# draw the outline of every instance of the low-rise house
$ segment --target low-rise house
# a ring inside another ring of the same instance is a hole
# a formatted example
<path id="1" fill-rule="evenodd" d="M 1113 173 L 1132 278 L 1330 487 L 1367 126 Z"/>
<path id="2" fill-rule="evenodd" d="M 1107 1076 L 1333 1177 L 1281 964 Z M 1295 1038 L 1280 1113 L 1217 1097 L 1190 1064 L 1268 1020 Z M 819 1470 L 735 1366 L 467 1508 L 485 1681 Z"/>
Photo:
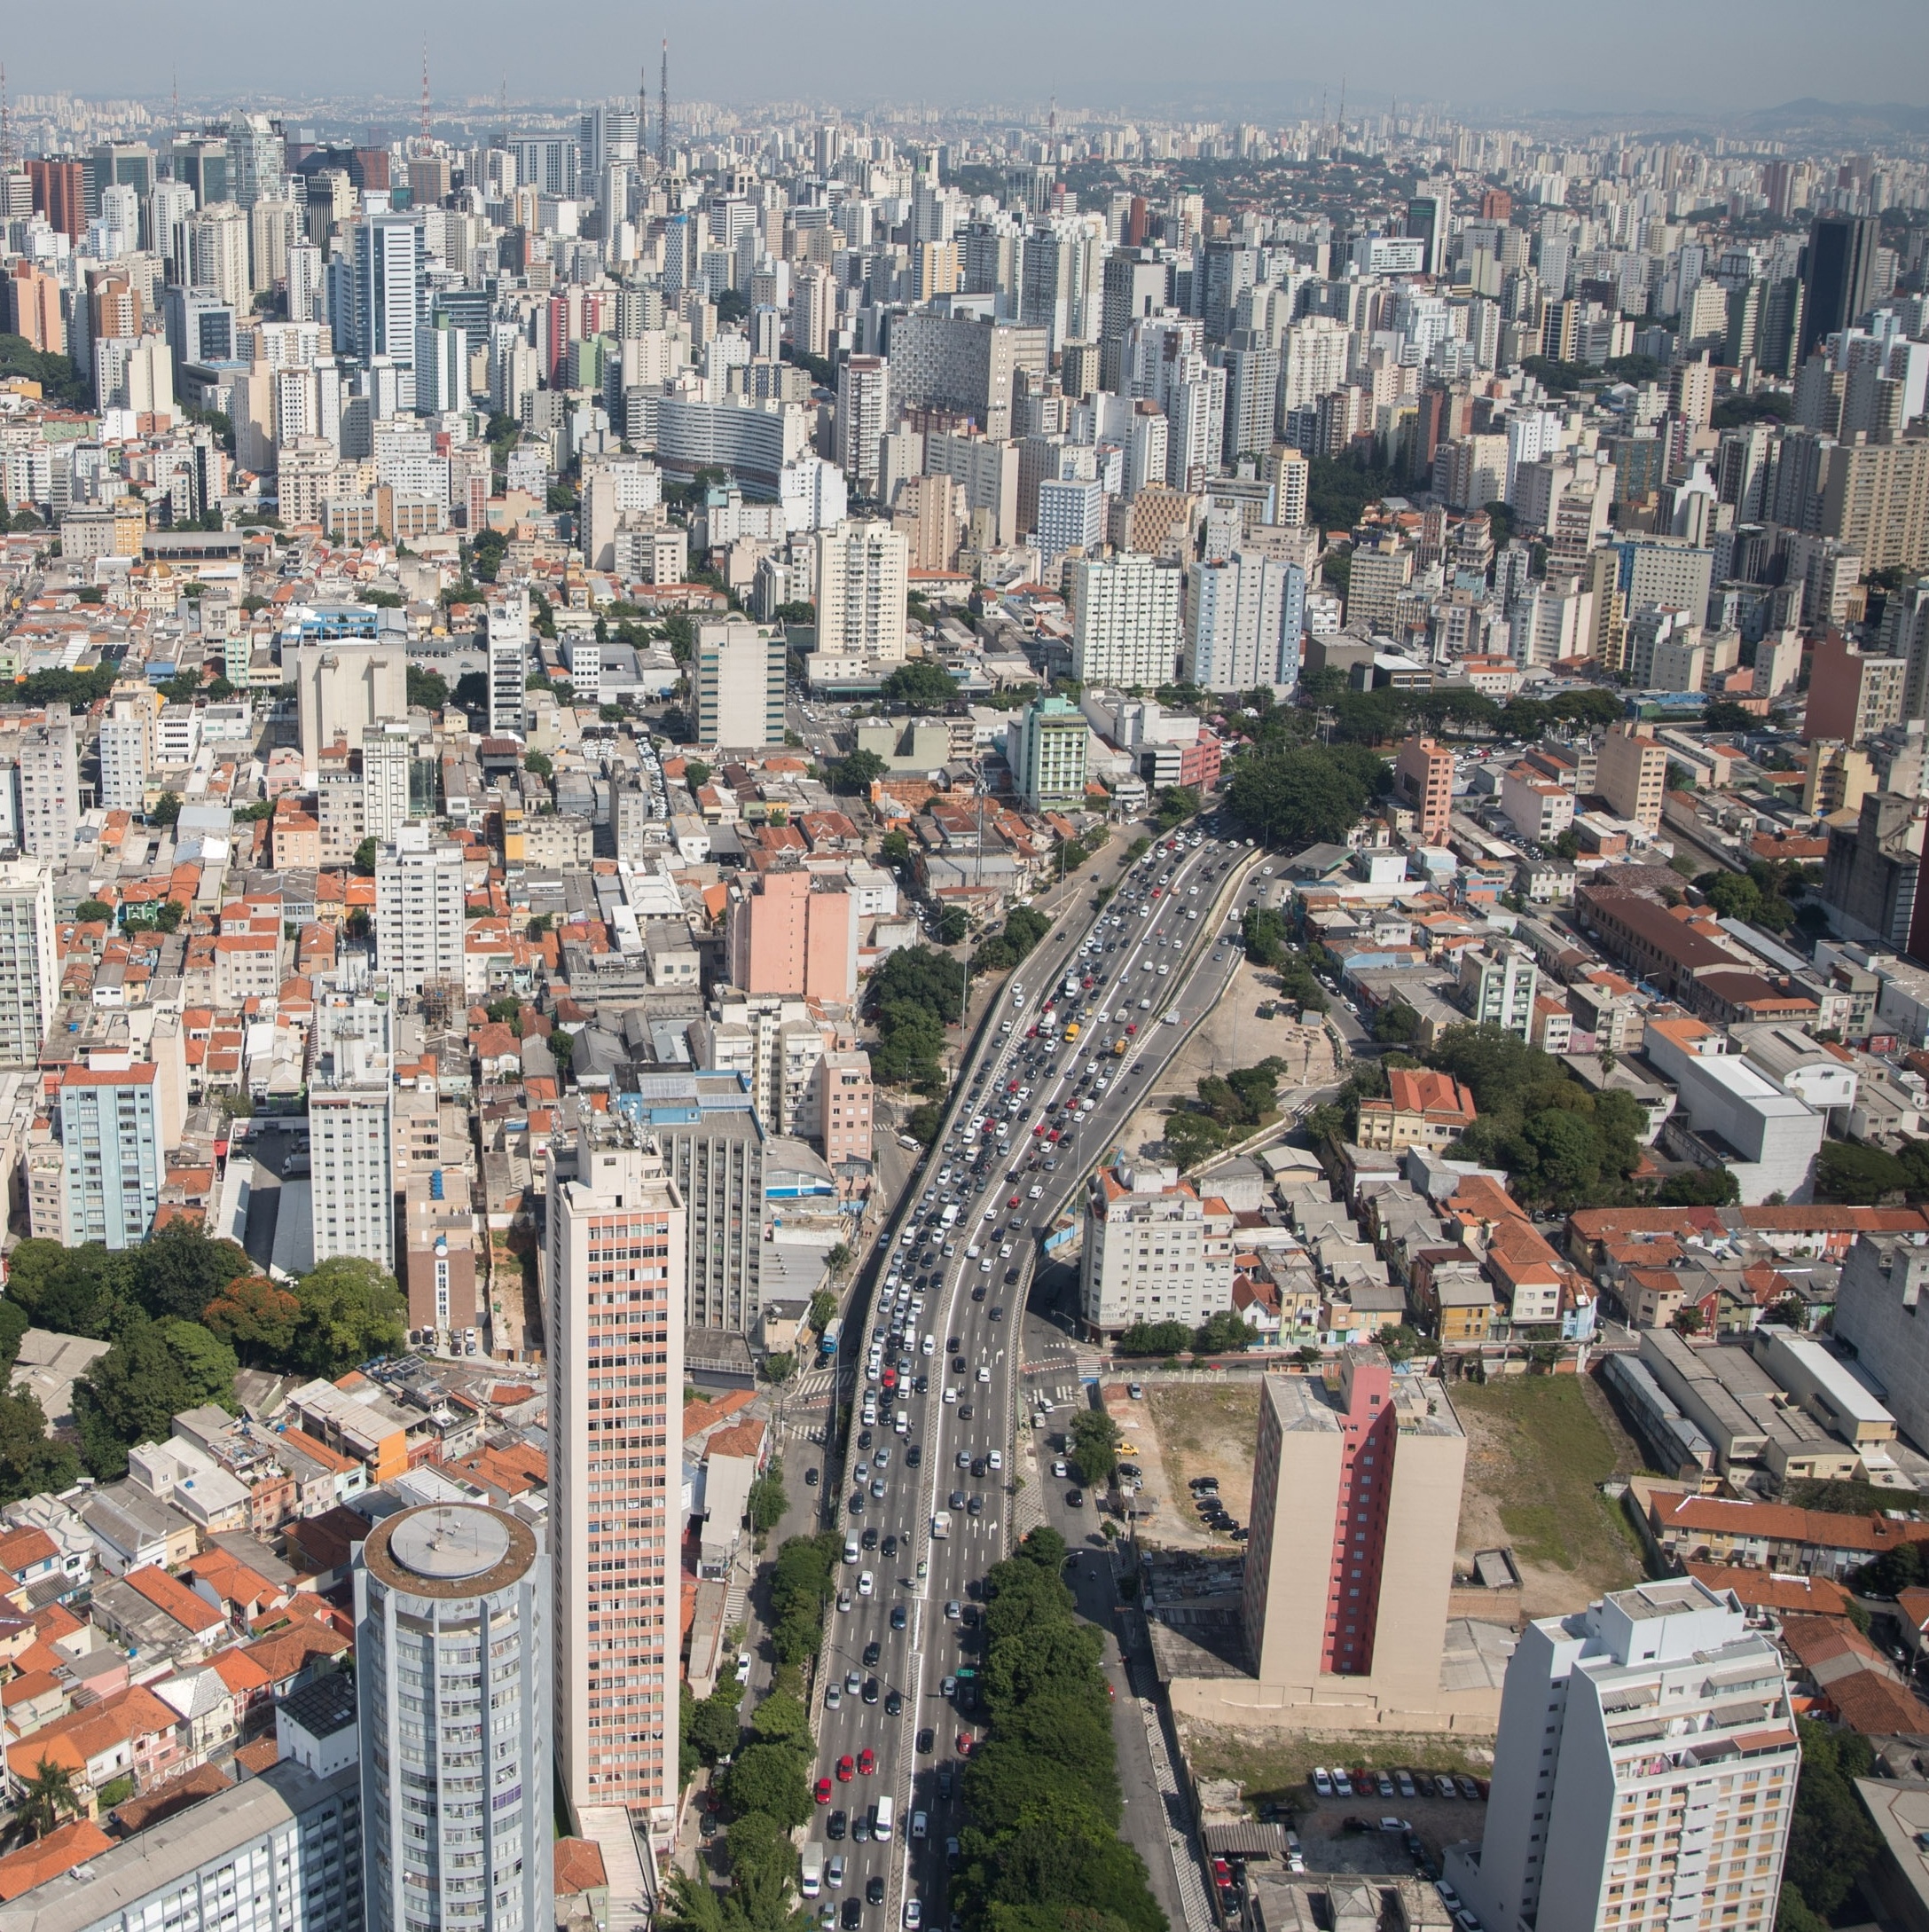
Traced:
<path id="1" fill-rule="evenodd" d="M 1400 1069 L 1388 1072 L 1389 1099 L 1360 1102 L 1357 1143 L 1361 1148 L 1394 1152 L 1415 1145 L 1438 1152 L 1461 1135 L 1474 1121 L 1478 1114 L 1470 1088 L 1451 1076 L 1424 1069 Z"/>

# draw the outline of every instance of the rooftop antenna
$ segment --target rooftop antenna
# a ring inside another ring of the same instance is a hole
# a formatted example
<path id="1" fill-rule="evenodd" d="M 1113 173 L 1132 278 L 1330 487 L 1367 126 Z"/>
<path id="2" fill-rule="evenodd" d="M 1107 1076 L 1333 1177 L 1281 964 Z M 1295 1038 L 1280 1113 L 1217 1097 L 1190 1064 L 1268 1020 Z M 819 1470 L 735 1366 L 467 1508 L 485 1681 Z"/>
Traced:
<path id="1" fill-rule="evenodd" d="M 1336 146 L 1337 158 L 1343 160 L 1345 153 L 1345 77 L 1343 74 L 1338 106 L 1338 114 L 1336 130 Z"/>
<path id="2" fill-rule="evenodd" d="M 178 70 L 176 63 L 171 70 L 172 90 L 172 123 L 176 130 L 180 125 L 180 120 L 178 90 Z"/>
<path id="3" fill-rule="evenodd" d="M 638 98 L 638 124 L 635 151 L 638 172 L 640 177 L 647 148 L 647 63 L 639 63 L 639 76 Z"/>
<path id="4" fill-rule="evenodd" d="M 1055 144 L 1056 124 L 1055 95 L 1051 97 L 1048 115 L 1048 139 Z"/>
<path id="5" fill-rule="evenodd" d="M 11 172 L 13 163 L 13 153 L 10 105 L 4 62 L 0 64 L 0 174 Z"/>
<path id="6" fill-rule="evenodd" d="M 506 78 L 505 75 L 501 82 L 500 103 L 501 145 L 506 146 L 509 135 L 506 95 Z"/>
<path id="7" fill-rule="evenodd" d="M 668 67 L 667 36 L 663 37 L 662 46 L 659 106 L 658 151 L 659 173 L 668 175 L 670 161 L 668 101 Z"/>
<path id="8" fill-rule="evenodd" d="M 420 139 L 426 147 L 431 139 L 431 109 L 427 42 L 425 35 L 422 45 L 422 72 L 420 128 Z"/>

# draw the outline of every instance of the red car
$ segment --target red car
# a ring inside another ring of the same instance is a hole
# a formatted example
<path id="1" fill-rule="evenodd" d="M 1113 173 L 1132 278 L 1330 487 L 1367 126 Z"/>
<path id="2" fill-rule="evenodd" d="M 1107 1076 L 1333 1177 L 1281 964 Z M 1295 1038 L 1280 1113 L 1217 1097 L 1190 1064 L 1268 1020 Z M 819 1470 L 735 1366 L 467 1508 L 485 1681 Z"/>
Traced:
<path id="1" fill-rule="evenodd" d="M 1128 1037 L 1135 1036 L 1137 1029 L 1137 1024 L 1134 1022 L 1126 1024 L 1125 1032 Z"/>
<path id="2" fill-rule="evenodd" d="M 876 1760 L 874 1751 L 866 1747 L 859 1754 L 857 1762 L 857 1769 L 860 1775 L 868 1776 L 874 1772 L 876 1766 Z"/>
<path id="3" fill-rule="evenodd" d="M 897 1386 L 898 1374 L 895 1367 L 888 1367 L 883 1370 L 882 1386 L 886 1390 L 892 1390 Z"/>
<path id="4" fill-rule="evenodd" d="M 1033 1127 L 1031 1131 L 1035 1136 L 1043 1135 L 1047 1130 L 1046 1122 L 1041 1119 Z"/>
<path id="5" fill-rule="evenodd" d="M 970 1754 L 973 1744 L 973 1734 L 968 1731 L 958 1732 L 956 1742 L 957 1754 L 962 1757 L 968 1757 Z"/>
<path id="6" fill-rule="evenodd" d="M 832 1780 L 827 1778 L 820 1778 L 816 1783 L 814 1789 L 815 1802 L 820 1805 L 827 1804 L 829 1801 L 832 1791 Z"/>
<path id="7" fill-rule="evenodd" d="M 854 1773 L 854 1761 L 848 1754 L 839 1758 L 836 1767 L 836 1778 L 839 1782 L 848 1782 L 852 1779 Z"/>
<path id="8" fill-rule="evenodd" d="M 1149 895 L 1151 899 L 1157 899 L 1162 896 L 1162 889 L 1158 887 L 1154 887 Z"/>
<path id="9" fill-rule="evenodd" d="M 1037 1039 L 1039 1028 L 1035 1025 L 1029 1028 L 1025 1037 L 1029 1039 Z"/>
<path id="10" fill-rule="evenodd" d="M 1056 1143 L 1062 1139 L 1061 1129 L 1055 1127 L 1049 1130 L 1047 1137 L 1050 1143 Z"/>
<path id="11" fill-rule="evenodd" d="M 1021 1196 L 1015 1192 L 1009 1198 L 1007 1205 L 1008 1208 L 1015 1208 L 1019 1206 L 1021 1202 Z"/>
<path id="12" fill-rule="evenodd" d="M 1012 1093 L 1017 1092 L 1021 1083 L 1017 1079 L 1012 1079 L 1008 1083 L 1007 1091 Z"/>

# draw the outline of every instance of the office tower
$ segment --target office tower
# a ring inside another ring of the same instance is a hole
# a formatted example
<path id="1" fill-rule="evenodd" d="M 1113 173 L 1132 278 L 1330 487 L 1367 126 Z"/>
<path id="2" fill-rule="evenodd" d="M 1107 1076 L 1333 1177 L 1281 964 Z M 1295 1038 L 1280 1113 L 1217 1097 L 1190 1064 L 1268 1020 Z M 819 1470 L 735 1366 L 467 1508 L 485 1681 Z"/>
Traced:
<path id="1" fill-rule="evenodd" d="M 1408 200 L 1404 232 L 1408 238 L 1419 240 L 1425 245 L 1422 272 L 1431 276 L 1439 276 L 1445 264 L 1450 212 L 1447 195 L 1443 192 L 1417 196 Z"/>
<path id="2" fill-rule="evenodd" d="M 98 1065 L 71 1065 L 62 1077 L 59 1093 L 67 1240 L 71 1245 L 98 1240 L 113 1250 L 137 1245 L 148 1237 L 158 1206 L 165 1158 L 159 1135 L 156 1066 L 150 1063 L 131 1064 L 122 1056 L 102 1056 Z"/>
<path id="3" fill-rule="evenodd" d="M 1167 307 L 1172 299 L 1172 263 L 1164 260 L 1146 260 L 1134 249 L 1117 249 L 1105 258 L 1102 271 L 1099 337 L 1101 388 L 1123 395 L 1123 349 L 1126 332 L 1132 322 L 1147 318 Z"/>
<path id="4" fill-rule="evenodd" d="M 1874 303 L 1875 258 L 1880 241 L 1880 222 L 1875 216 L 1823 215 L 1815 218 L 1802 263 L 1802 307 L 1794 365 L 1800 366 L 1826 338 L 1855 326 Z"/>
<path id="5" fill-rule="evenodd" d="M 286 156 L 283 135 L 266 114 L 253 112 L 236 116 L 230 123 L 227 138 L 232 198 L 244 209 L 251 208 L 260 200 L 278 199 L 282 192 Z"/>
<path id="6" fill-rule="evenodd" d="M 138 812 L 144 808 L 145 780 L 153 760 L 153 704 L 146 696 L 114 699 L 101 723 L 98 738 L 101 772 L 99 802 L 106 810 Z"/>
<path id="7" fill-rule="evenodd" d="M 394 647 L 347 640 L 300 645 L 294 651 L 295 681 L 303 767 L 308 773 L 318 770 L 322 753 L 338 742 L 350 747 L 359 744 L 363 733 L 372 726 L 406 716 L 406 652 L 399 642 Z"/>
<path id="8" fill-rule="evenodd" d="M 80 813 L 75 736 L 70 708 L 65 703 L 50 703 L 43 725 L 30 726 L 21 734 L 18 767 L 20 798 L 20 844 L 29 856 L 63 860 L 74 849 Z"/>
<path id="9" fill-rule="evenodd" d="M 1223 443 L 1224 460 L 1230 465 L 1243 456 L 1266 457 L 1273 444 L 1281 363 L 1276 349 L 1263 341 L 1254 342 L 1247 331 L 1235 331 L 1233 342 L 1223 353 L 1226 379 Z"/>
<path id="10" fill-rule="evenodd" d="M 697 627 L 694 670 L 697 742 L 702 746 L 751 750 L 784 742 L 787 654 L 781 627 L 757 624 L 734 613 L 724 618 L 702 621 Z"/>
<path id="11" fill-rule="evenodd" d="M 1176 1321 L 1195 1327 L 1231 1305 L 1235 1221 L 1225 1202 L 1180 1180 L 1176 1167 L 1128 1162 L 1121 1158 L 1114 1168 L 1093 1175 L 1086 1201 L 1080 1278 L 1081 1313 L 1086 1335 L 1093 1339 L 1114 1336 L 1133 1324 Z"/>
<path id="12" fill-rule="evenodd" d="M 1106 495 L 1103 485 L 1096 479 L 1047 477 L 1039 482 L 1035 535 L 1039 551 L 1047 562 L 1048 572 L 1055 577 L 1054 566 L 1069 553 L 1092 554 L 1098 549 L 1103 538 Z"/>
<path id="13" fill-rule="evenodd" d="M 568 1804 L 574 1816 L 604 1806 L 642 1811 L 659 1830 L 673 1819 L 678 1789 L 678 1657 L 680 1645 L 679 1508 L 686 1221 L 685 1206 L 656 1150 L 639 1144 L 629 1123 L 602 1117 L 551 1142 L 548 1174 L 549 1519 L 554 1571 L 554 1743 Z"/>
<path id="14" fill-rule="evenodd" d="M 1182 641 L 1180 571 L 1142 554 L 1128 554 L 1110 561 L 1082 559 L 1072 565 L 1070 587 L 1074 622 L 1073 676 L 1087 686 L 1153 688 L 1172 681 Z"/>
<path id="15" fill-rule="evenodd" d="M 369 1531 L 354 1567 L 356 1678 L 360 1706 L 362 1809 L 369 1841 L 362 1865 L 369 1932 L 548 1932 L 554 1916 L 549 1706 L 553 1685 L 551 1575 L 537 1531 L 521 1518 L 476 1504 L 431 1504 L 387 1515 Z"/>
<path id="16" fill-rule="evenodd" d="M 749 1336 L 756 1333 L 761 1314 L 760 1284 L 766 1127 L 755 1107 L 749 1072 L 713 1069 L 650 1068 L 626 1062 L 616 1069 L 610 1108 L 656 1143 L 687 1213 L 687 1278 L 683 1313 L 689 1331 L 724 1330 Z M 831 1060 L 841 1056 L 824 1055 L 819 1069 L 821 1087 Z"/>
<path id="17" fill-rule="evenodd" d="M 214 292 L 224 304 L 242 314 L 251 306 L 248 220 L 245 211 L 231 200 L 203 207 L 187 218 L 184 225 L 189 279 L 192 288 Z"/>
<path id="18" fill-rule="evenodd" d="M 528 593 L 520 590 L 489 604 L 486 619 L 486 645 L 488 662 L 488 729 L 490 735 L 521 738 L 526 729 L 526 693 L 530 637 Z"/>
<path id="19" fill-rule="evenodd" d="M 1775 1924 L 1800 1755 L 1783 1661 L 1771 1636 L 1753 1627 L 1737 1596 L 1691 1577 L 1672 1577 L 1607 1595 L 1580 1613 L 1529 1622 L 1508 1662 L 1484 1838 L 1448 1851 L 1446 1875 L 1486 1927 L 1535 1926 L 1542 1932 L 1768 1931 Z"/>
<path id="20" fill-rule="evenodd" d="M 878 475 L 880 439 L 891 424 L 890 368 L 889 359 L 875 356 L 854 356 L 848 358 L 839 371 L 835 424 L 837 461 L 841 468 L 866 490 L 875 485 Z"/>
<path id="21" fill-rule="evenodd" d="M 1393 795 L 1415 812 L 1417 838 L 1423 844 L 1444 844 L 1450 823 L 1455 761 L 1451 749 L 1421 734 L 1405 739 L 1395 759 L 1392 776 Z"/>
<path id="22" fill-rule="evenodd" d="M 1188 572 L 1186 613 L 1186 677 L 1214 692 L 1248 692 L 1261 685 L 1288 690 L 1297 685 L 1305 615 L 1306 574 L 1297 564 L 1239 549 L 1221 562 L 1195 564 Z"/>
<path id="23" fill-rule="evenodd" d="M 310 1035 L 312 1056 L 309 1088 L 313 1254 L 317 1262 L 340 1255 L 362 1255 L 395 1271 L 395 1214 L 393 1056 L 390 1003 L 357 993 L 344 983 L 325 983 L 318 992 Z"/>
<path id="24" fill-rule="evenodd" d="M 818 653 L 892 664 L 903 661 L 908 583 L 908 546 L 903 535 L 883 521 L 857 521 L 818 532 L 814 540 Z"/>
<path id="25" fill-rule="evenodd" d="M 49 227 L 78 241 L 84 234 L 86 228 L 84 167 L 81 161 L 50 158 L 32 158 L 27 162 L 31 185 L 33 213 L 45 216 Z"/>
<path id="26" fill-rule="evenodd" d="M 1392 1373 L 1383 1350 L 1370 1346 L 1345 1351 L 1337 1389 L 1317 1377 L 1266 1377 L 1254 1464 L 1243 1614 L 1247 1650 L 1260 1685 L 1284 1691 L 1288 1701 L 1373 1701 L 1380 1710 L 1438 1711 L 1442 1708 L 1441 1666 L 1466 1452 L 1466 1439 L 1441 1383 Z"/>
<path id="27" fill-rule="evenodd" d="M 1667 755 L 1666 747 L 1656 742 L 1651 726 L 1621 722 L 1610 727 L 1602 743 L 1597 762 L 1596 787 L 1616 817 L 1637 823 L 1651 836 L 1658 833 L 1664 797 Z"/>
<path id="28" fill-rule="evenodd" d="M 733 887 L 726 919 L 725 954 L 731 984 L 749 994 L 794 994 L 814 1000 L 849 1001 L 855 996 L 859 922 L 847 877 L 796 870 L 752 873 L 746 869 L 740 885 Z"/>
<path id="29" fill-rule="evenodd" d="M 464 984 L 464 848 L 451 842 L 432 841 L 427 825 L 412 824 L 402 828 L 395 844 L 383 848 L 377 857 L 375 935 L 377 963 L 399 990 L 419 994 L 427 986 L 459 993 Z"/>
<path id="30" fill-rule="evenodd" d="M 0 1065 L 35 1066 L 60 996 L 51 866 L 34 858 L 0 860 Z"/>
<path id="31" fill-rule="evenodd" d="M 361 740 L 361 792 L 363 836 L 374 838 L 380 844 L 395 844 L 404 825 L 434 817 L 435 772 L 434 760 L 425 756 L 407 720 L 393 719 L 365 728 Z"/>
<path id="32" fill-rule="evenodd" d="M 398 365 L 413 365 L 418 315 L 417 286 L 420 264 L 420 229 L 410 216 L 372 215 L 356 225 L 352 239 L 353 317 L 335 317 L 338 349 L 346 342 L 365 364 L 380 355 Z"/>
<path id="33" fill-rule="evenodd" d="M 1008 759 L 1019 800 L 1033 810 L 1083 810 L 1086 799 L 1088 726 L 1079 707 L 1055 695 L 1032 700 L 1015 715 L 1008 729 Z"/>

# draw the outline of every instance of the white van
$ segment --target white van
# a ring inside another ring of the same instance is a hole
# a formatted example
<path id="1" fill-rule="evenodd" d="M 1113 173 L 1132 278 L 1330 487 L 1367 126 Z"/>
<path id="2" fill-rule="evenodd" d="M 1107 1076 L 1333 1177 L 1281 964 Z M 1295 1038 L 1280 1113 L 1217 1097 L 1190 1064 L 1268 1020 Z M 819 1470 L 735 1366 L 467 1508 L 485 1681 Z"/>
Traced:
<path id="1" fill-rule="evenodd" d="M 940 1540 L 949 1537 L 952 1520 L 948 1512 L 935 1512 L 931 1520 L 931 1535 L 934 1540 Z"/>
<path id="2" fill-rule="evenodd" d="M 821 1889 L 825 1856 L 823 1846 L 812 1842 L 804 1848 L 801 1858 L 801 1894 L 804 1898 L 817 1897 Z"/>
<path id="3" fill-rule="evenodd" d="M 859 1560 L 860 1552 L 859 1540 L 854 1535 L 845 1537 L 843 1559 L 845 1564 L 856 1564 Z"/>
<path id="4" fill-rule="evenodd" d="M 894 1799 L 889 1795 L 880 1795 L 873 1808 L 872 1829 L 874 1839 L 881 1843 L 891 1840 L 894 1818 Z"/>

